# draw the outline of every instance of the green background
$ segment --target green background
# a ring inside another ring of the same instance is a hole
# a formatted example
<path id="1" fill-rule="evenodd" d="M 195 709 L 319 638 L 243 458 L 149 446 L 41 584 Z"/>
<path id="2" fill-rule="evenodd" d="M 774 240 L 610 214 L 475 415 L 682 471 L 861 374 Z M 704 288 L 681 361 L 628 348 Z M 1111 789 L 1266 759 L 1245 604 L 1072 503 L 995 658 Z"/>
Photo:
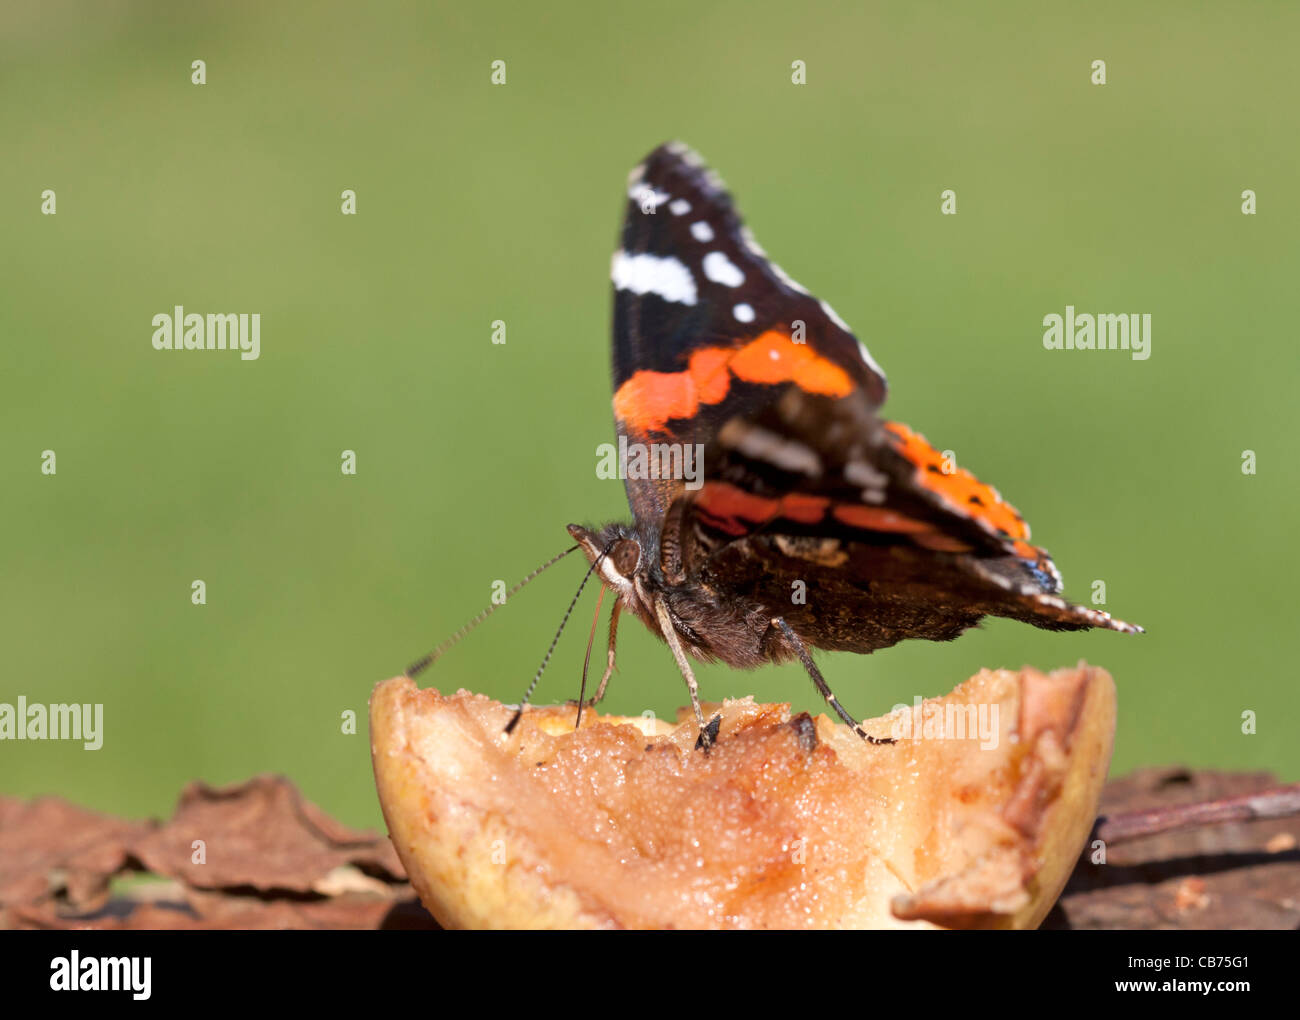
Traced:
<path id="1" fill-rule="evenodd" d="M 613 440 L 609 395 L 610 265 L 629 167 L 667 137 L 689 141 L 725 176 L 758 238 L 780 263 L 849 321 L 890 375 L 889 415 L 911 424 L 1015 503 L 1052 553 L 1077 601 L 1103 578 L 1110 612 L 1148 627 L 1148 635 L 1052 634 L 998 619 L 950 644 L 910 643 L 868 657 L 822 656 L 827 677 L 860 717 L 946 690 L 981 667 L 1099 663 L 1114 672 L 1121 698 L 1114 771 L 1176 762 L 1300 775 L 1294 668 L 1297 468 L 1297 14 L 1294 4 L 798 4 L 781 1 L 713 4 L 7 3 L 0 17 L 0 466 L 3 472 L 2 699 L 105 703 L 104 749 L 54 742 L 0 745 L 0 792 L 61 794 L 109 812 L 166 815 L 185 781 L 229 782 L 276 770 L 344 821 L 380 825 L 364 726 L 367 694 L 486 605 L 495 579 L 512 583 L 568 543 L 564 524 L 627 516 L 621 483 L 596 478 L 596 445 Z M 423 681 L 516 700 L 541 657 L 583 568 L 574 558 L 537 581 Z M 153 350 L 151 317 L 172 308 L 262 313 L 262 358 Z M 627 617 L 609 709 L 670 715 L 686 696 L 668 650 Z M 1041 319 L 1070 303 L 1082 311 L 1152 313 L 1153 356 L 1043 350 Z M 702 668 L 705 697 L 752 695 L 818 711 L 822 703 L 797 665 L 748 673 Z M 538 692 L 544 702 L 574 696 L 593 596 L 589 590 Z M 356 189 L 359 215 L 340 215 L 342 189 Z M 940 191 L 957 191 L 958 215 L 940 216 Z M 1108 85 L 1090 84 L 1092 60 L 1107 60 Z M 358 452 L 358 475 L 340 473 L 342 450 Z M 45 188 L 57 191 L 57 216 L 39 214 Z M 207 85 L 190 84 L 192 60 L 207 61 Z M 1258 192 L 1258 216 L 1240 212 L 1245 188 Z M 57 476 L 39 472 L 44 449 L 57 451 Z M 1258 475 L 1242 475 L 1242 450 L 1257 451 Z M 507 61 L 507 85 L 489 83 L 494 59 Z M 207 582 L 207 605 L 190 604 L 193 579 Z M 807 61 L 807 85 L 790 84 L 794 59 Z M 508 322 L 507 344 L 489 342 L 494 319 Z M 1257 712 L 1258 734 L 1241 734 L 1242 711 Z M 340 732 L 346 709 L 359 715 L 357 735 Z"/>

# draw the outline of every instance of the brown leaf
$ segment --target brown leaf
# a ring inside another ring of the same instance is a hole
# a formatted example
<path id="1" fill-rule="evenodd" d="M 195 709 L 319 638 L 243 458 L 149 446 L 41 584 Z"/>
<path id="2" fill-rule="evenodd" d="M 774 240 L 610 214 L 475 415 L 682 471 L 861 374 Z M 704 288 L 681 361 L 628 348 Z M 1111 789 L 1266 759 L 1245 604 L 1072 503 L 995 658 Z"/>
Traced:
<path id="1" fill-rule="evenodd" d="M 241 889 L 311 893 L 336 869 L 351 864 L 369 874 L 392 880 L 404 880 L 405 874 L 389 840 L 370 831 L 352 829 L 332 819 L 304 797 L 288 779 L 278 776 L 258 776 L 244 783 L 216 789 L 198 781 L 185 787 L 172 820 L 131 844 L 133 853 L 151 872 L 176 878 L 200 889 Z M 195 863 L 195 841 L 203 841 L 203 863 Z"/>
<path id="2" fill-rule="evenodd" d="M 48 797 L 27 802 L 0 797 L 0 928 L 93 929 L 437 928 L 407 885 L 392 846 L 386 838 L 342 825 L 305 800 L 286 778 L 263 776 L 225 789 L 194 782 L 183 792 L 173 819 L 169 823 L 121 821 Z M 108 898 L 111 878 L 140 870 L 141 864 L 173 879 L 135 883 Z M 191 864 L 194 839 L 205 840 L 208 865 Z"/>
<path id="3" fill-rule="evenodd" d="M 90 906 L 106 897 L 109 878 L 128 864 L 131 843 L 153 831 L 158 823 L 127 821 L 82 808 L 57 797 L 41 797 L 25 802 L 17 798 L 0 797 L 0 907 L 30 904 L 59 892 L 77 906 Z"/>

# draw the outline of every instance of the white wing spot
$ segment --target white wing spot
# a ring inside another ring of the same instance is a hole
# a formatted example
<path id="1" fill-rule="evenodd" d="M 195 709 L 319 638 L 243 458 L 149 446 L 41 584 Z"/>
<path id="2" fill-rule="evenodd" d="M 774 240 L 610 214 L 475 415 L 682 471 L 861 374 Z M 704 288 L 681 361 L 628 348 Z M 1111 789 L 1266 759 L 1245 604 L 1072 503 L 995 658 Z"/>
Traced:
<path id="1" fill-rule="evenodd" d="M 755 317 L 755 312 L 751 305 L 747 303 L 741 303 L 733 306 L 733 314 L 736 319 L 743 323 L 749 323 L 754 321 Z"/>
<path id="2" fill-rule="evenodd" d="M 710 225 L 704 221 L 697 221 L 691 225 L 690 229 L 693 237 L 702 243 L 708 243 L 712 241 L 715 235 Z"/>
<path id="3" fill-rule="evenodd" d="M 800 442 L 787 440 L 776 434 L 757 426 L 741 424 L 738 419 L 732 419 L 720 430 L 718 438 L 722 445 L 735 449 L 753 459 L 763 460 L 784 470 L 803 473 L 811 477 L 818 477 L 824 469 L 817 453 Z"/>
<path id="4" fill-rule="evenodd" d="M 627 193 L 629 198 L 640 207 L 645 207 L 648 198 L 652 209 L 656 209 L 670 199 L 670 194 L 661 190 L 657 190 L 642 181 L 640 172 L 629 178 Z"/>
<path id="5" fill-rule="evenodd" d="M 703 260 L 703 269 L 706 277 L 712 281 L 730 287 L 737 287 L 743 284 L 745 278 L 743 272 L 732 263 L 724 253 L 715 251 L 707 254 Z"/>
<path id="6" fill-rule="evenodd" d="M 867 488 L 884 488 L 888 483 L 888 476 L 871 465 L 863 461 L 850 461 L 844 468 L 844 475 L 847 480 L 856 485 L 860 485 Z"/>
<path id="7" fill-rule="evenodd" d="M 690 202 L 683 198 L 679 198 L 672 201 L 668 207 L 671 213 L 676 216 L 684 215 L 692 209 Z"/>
<path id="8" fill-rule="evenodd" d="M 621 250 L 615 252 L 611 265 L 611 278 L 617 290 L 626 290 L 639 295 L 652 293 L 667 301 L 689 305 L 696 305 L 697 297 L 695 281 L 689 269 L 676 258 L 644 254 L 630 255 Z"/>
<path id="9" fill-rule="evenodd" d="M 697 169 L 705 165 L 701 156 L 687 145 L 679 141 L 673 141 L 666 144 L 667 150 L 680 158 L 690 166 Z"/>

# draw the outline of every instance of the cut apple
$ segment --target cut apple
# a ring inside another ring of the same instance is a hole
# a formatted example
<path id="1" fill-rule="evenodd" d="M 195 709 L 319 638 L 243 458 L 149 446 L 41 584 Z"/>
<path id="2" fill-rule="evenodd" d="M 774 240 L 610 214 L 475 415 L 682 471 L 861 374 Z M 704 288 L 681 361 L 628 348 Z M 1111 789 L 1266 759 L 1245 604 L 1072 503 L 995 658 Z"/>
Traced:
<path id="1" fill-rule="evenodd" d="M 694 717 L 677 722 L 586 714 L 575 732 L 573 707 L 529 708 L 511 736 L 502 732 L 513 710 L 482 696 L 461 692 L 449 698 L 400 676 L 377 685 L 370 706 L 373 765 L 390 836 L 423 903 L 445 928 L 733 928 L 1034 927 L 1045 917 L 1070 875 L 1094 821 L 1111 754 L 1115 716 L 1115 686 L 1106 671 L 1082 665 L 1057 672 L 985 670 L 947 695 L 863 724 L 869 734 L 899 737 L 893 745 L 872 746 L 824 716 L 790 715 L 788 705 L 732 700 L 705 710 L 722 713 L 719 737 L 709 755 L 697 750 Z"/>

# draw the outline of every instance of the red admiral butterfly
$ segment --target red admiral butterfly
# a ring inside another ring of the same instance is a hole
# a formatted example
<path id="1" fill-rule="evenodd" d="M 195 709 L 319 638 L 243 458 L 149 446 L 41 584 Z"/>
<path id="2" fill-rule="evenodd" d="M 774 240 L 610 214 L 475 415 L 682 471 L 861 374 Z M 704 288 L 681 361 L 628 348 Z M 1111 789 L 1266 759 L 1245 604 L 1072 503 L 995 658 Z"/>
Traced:
<path id="1" fill-rule="evenodd" d="M 950 463 L 913 430 L 878 416 L 887 391 L 884 373 L 836 313 L 773 264 L 744 227 L 724 186 L 689 148 L 674 142 L 657 148 L 630 174 L 621 246 L 613 257 L 613 406 L 621 448 L 674 454 L 680 467 L 700 450 L 703 469 L 691 485 L 681 472 L 628 471 L 625 485 L 635 522 L 568 528 L 603 582 L 615 592 L 606 669 L 589 706 L 602 698 L 613 669 L 618 616 L 628 609 L 667 643 L 687 684 L 705 750 L 717 734 L 703 717 L 690 659 L 746 668 L 798 658 L 832 709 L 866 741 L 891 743 L 866 733 L 837 700 L 810 656 L 809 647 L 867 653 L 909 638 L 951 640 L 989 614 L 1059 631 L 1103 627 L 1132 634 L 1141 628 L 1060 598 L 1061 578 L 1046 551 L 1029 544 L 1029 526 L 995 490 Z"/>

